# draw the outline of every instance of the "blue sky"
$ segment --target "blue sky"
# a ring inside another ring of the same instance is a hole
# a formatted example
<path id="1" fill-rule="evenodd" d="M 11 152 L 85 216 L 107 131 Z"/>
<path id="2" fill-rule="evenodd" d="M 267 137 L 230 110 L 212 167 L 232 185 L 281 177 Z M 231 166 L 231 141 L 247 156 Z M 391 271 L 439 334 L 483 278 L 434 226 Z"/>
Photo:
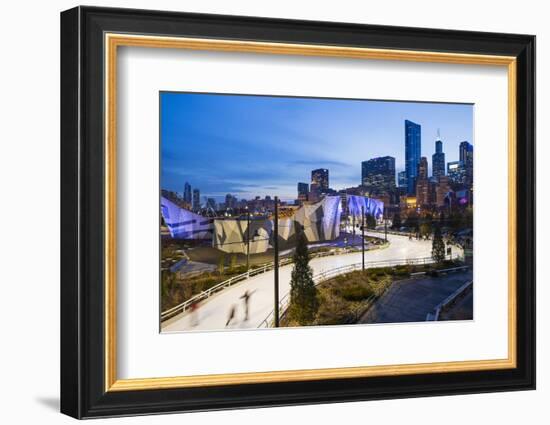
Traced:
<path id="1" fill-rule="evenodd" d="M 207 196 L 219 200 L 228 193 L 246 199 L 256 196 L 277 195 L 284 200 L 296 199 L 296 182 L 309 182 L 312 168 L 329 168 L 330 186 L 336 190 L 360 184 L 361 174 L 361 161 L 375 157 L 389 155 L 396 158 L 396 173 L 404 169 L 404 120 L 408 119 L 422 125 L 422 156 L 427 156 L 431 171 L 431 156 L 435 150 L 435 142 L 439 128 L 447 162 L 457 160 L 459 143 L 466 140 L 472 143 L 473 105 L 449 104 L 281 97 L 162 92 L 160 96 L 161 112 L 161 188 L 182 192 L 186 180 L 192 187 L 201 189 L 201 202 Z"/>

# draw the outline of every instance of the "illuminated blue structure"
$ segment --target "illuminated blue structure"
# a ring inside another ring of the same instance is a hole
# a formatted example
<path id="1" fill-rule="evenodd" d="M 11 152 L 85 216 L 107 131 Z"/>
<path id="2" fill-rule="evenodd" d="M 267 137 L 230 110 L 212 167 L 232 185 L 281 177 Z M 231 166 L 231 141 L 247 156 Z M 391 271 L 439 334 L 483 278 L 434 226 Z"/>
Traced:
<path id="1" fill-rule="evenodd" d="M 361 216 L 363 210 L 366 215 L 371 215 L 378 220 L 383 218 L 384 210 L 384 204 L 382 201 L 367 197 L 363 196 L 347 195 L 347 204 L 349 215 L 354 216 Z"/>
<path id="2" fill-rule="evenodd" d="M 213 228 L 213 220 L 194 213 L 178 206 L 164 197 L 161 197 L 161 213 L 165 223 L 169 230 L 171 237 L 175 239 L 212 239 Z"/>

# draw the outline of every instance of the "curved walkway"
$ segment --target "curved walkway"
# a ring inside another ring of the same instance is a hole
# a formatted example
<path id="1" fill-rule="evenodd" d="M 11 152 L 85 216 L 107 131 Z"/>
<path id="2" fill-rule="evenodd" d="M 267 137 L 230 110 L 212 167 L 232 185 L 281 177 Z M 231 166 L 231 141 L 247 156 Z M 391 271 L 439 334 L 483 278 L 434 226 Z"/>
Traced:
<path id="1" fill-rule="evenodd" d="M 274 305 L 273 293 L 274 289 L 274 272 L 270 271 L 253 277 L 226 289 L 204 301 L 195 313 L 185 312 L 163 323 L 162 332 L 169 332 L 197 330 L 244 329 L 256 329 L 268 315 L 272 312 Z M 432 240 L 426 241 L 409 240 L 407 236 L 387 235 L 390 243 L 388 248 L 369 251 L 365 252 L 365 262 L 383 261 L 399 259 L 413 259 L 431 256 Z M 361 252 L 313 259 L 310 262 L 314 275 L 336 268 L 361 262 Z M 283 298 L 290 290 L 290 278 L 293 265 L 279 267 L 279 299 Z M 245 320 L 244 301 L 240 298 L 247 290 L 251 295 L 249 303 L 249 319 Z M 231 306 L 235 306 L 236 313 L 234 318 L 226 328 L 226 324 Z M 371 235 L 379 237 L 381 234 Z"/>
<path id="2" fill-rule="evenodd" d="M 378 299 L 374 303 L 358 322 L 361 323 L 392 323 L 415 322 L 424 322 L 428 313 L 432 312 L 436 307 L 465 283 L 471 281 L 473 275 L 471 270 L 467 270 L 437 277 L 425 277 L 401 280 L 393 283 L 383 295 Z M 472 318 L 472 302 L 464 308 L 463 320 Z"/>

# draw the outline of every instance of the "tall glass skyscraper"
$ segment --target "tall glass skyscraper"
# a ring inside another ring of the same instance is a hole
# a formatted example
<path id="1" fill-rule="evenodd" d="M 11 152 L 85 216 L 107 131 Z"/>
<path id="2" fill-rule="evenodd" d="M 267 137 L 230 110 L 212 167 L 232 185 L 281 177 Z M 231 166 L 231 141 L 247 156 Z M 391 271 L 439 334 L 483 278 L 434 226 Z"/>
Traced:
<path id="1" fill-rule="evenodd" d="M 435 143 L 435 147 L 436 151 L 432 156 L 432 177 L 438 181 L 441 176 L 445 176 L 445 155 L 442 148 L 442 142 L 438 136 L 438 138 Z"/>
<path id="2" fill-rule="evenodd" d="M 420 161 L 419 162 L 418 170 L 417 179 L 421 179 L 426 180 L 428 177 L 428 162 L 426 157 L 421 157 Z"/>
<path id="3" fill-rule="evenodd" d="M 185 203 L 189 206 L 190 206 L 192 202 L 191 185 L 187 182 L 185 182 L 184 188 L 184 192 L 183 199 Z"/>
<path id="4" fill-rule="evenodd" d="M 306 201 L 308 200 L 309 190 L 309 183 L 299 182 L 297 184 L 298 200 L 301 201 Z"/>
<path id="5" fill-rule="evenodd" d="M 317 170 L 312 170 L 311 175 L 311 183 L 319 185 L 319 187 L 321 191 L 322 192 L 329 189 L 329 170 L 327 169 L 315 169 Z"/>
<path id="6" fill-rule="evenodd" d="M 465 181 L 466 186 L 471 187 L 473 184 L 473 145 L 466 141 L 460 142 L 459 151 L 460 161 L 462 162 L 464 167 L 466 176 Z"/>
<path id="7" fill-rule="evenodd" d="M 200 198 L 200 190 L 198 189 L 193 189 L 192 194 L 193 192 L 192 204 L 192 208 L 195 213 L 201 209 Z"/>
<path id="8" fill-rule="evenodd" d="M 361 166 L 362 174 L 362 185 L 372 191 L 379 192 L 391 192 L 395 190 L 395 158 L 388 156 L 369 159 L 371 160 L 363 161 Z"/>
<path id="9" fill-rule="evenodd" d="M 407 186 L 406 171 L 402 171 L 398 173 L 398 187 L 402 188 L 404 187 L 406 188 Z"/>
<path id="10" fill-rule="evenodd" d="M 467 174 L 466 169 L 463 162 L 459 160 L 460 161 L 452 161 L 447 164 L 447 174 L 451 183 L 454 185 L 454 190 L 458 187 L 461 188 L 465 187 L 467 183 Z"/>
<path id="11" fill-rule="evenodd" d="M 470 162 L 473 163 L 473 147 L 469 142 L 465 141 L 464 141 L 460 143 L 459 150 L 459 160 L 466 164 Z"/>
<path id="12" fill-rule="evenodd" d="M 418 175 L 418 165 L 420 161 L 421 151 L 421 126 L 409 120 L 405 120 L 405 167 L 407 182 L 407 193 L 413 195 L 416 193 L 416 179 Z"/>

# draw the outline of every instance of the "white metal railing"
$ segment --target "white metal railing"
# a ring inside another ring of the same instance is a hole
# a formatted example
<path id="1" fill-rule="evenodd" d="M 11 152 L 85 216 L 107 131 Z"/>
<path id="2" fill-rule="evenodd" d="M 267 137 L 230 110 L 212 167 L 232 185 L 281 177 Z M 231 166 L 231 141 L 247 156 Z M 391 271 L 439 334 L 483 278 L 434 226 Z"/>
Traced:
<path id="1" fill-rule="evenodd" d="M 184 302 L 161 313 L 161 321 L 166 320 L 176 315 L 184 312 L 193 304 L 209 297 L 219 291 L 251 277 L 272 270 L 274 267 L 274 263 L 268 263 L 256 269 L 251 269 L 246 272 L 232 277 L 219 283 L 212 287 L 190 298 Z M 292 259 L 284 259 L 279 262 L 280 267 L 290 263 Z"/>
<path id="2" fill-rule="evenodd" d="M 164 321 L 184 312 L 193 304 L 199 302 L 228 287 L 254 276 L 270 271 L 274 268 L 274 262 L 267 263 L 260 267 L 232 277 L 219 283 L 212 287 L 195 295 L 184 302 L 177 305 L 161 313 L 161 321 Z M 326 251 L 310 254 L 311 259 L 337 255 L 341 255 L 343 250 L 345 253 L 356 252 L 357 250 L 350 247 L 337 250 Z M 287 258 L 279 261 L 279 267 L 287 265 L 292 263 L 292 258 Z"/>
<path id="3" fill-rule="evenodd" d="M 419 265 L 432 264 L 434 261 L 432 257 L 420 257 L 422 258 L 410 259 L 402 259 L 378 261 L 365 262 L 365 268 L 389 267 L 393 267 L 401 265 Z M 358 270 L 362 270 L 363 262 L 356 263 L 339 267 L 316 274 L 313 278 L 315 286 L 336 276 L 349 273 Z M 279 310 L 283 315 L 290 302 L 290 293 L 286 293 L 279 301 Z M 271 327 L 274 322 L 274 310 L 272 310 L 268 316 L 258 325 L 258 328 Z M 454 255 L 446 255 L 446 260 L 459 259 L 462 257 L 458 254 Z"/>
<path id="4" fill-rule="evenodd" d="M 473 279 L 464 284 L 460 287 L 443 301 L 434 308 L 433 312 L 427 314 L 426 321 L 438 321 L 442 310 L 450 304 L 458 297 L 463 293 L 473 284 Z"/>

